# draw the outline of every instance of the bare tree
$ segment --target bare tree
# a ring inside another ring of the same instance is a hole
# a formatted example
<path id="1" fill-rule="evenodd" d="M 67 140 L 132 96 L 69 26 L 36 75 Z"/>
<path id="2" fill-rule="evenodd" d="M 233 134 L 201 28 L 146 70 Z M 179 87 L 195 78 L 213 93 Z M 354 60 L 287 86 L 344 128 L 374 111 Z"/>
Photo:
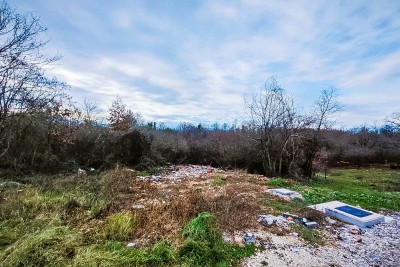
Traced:
<path id="1" fill-rule="evenodd" d="M 98 113 L 98 107 L 96 102 L 85 98 L 83 102 L 83 120 L 86 125 L 94 125 L 96 121 L 96 116 Z"/>
<path id="2" fill-rule="evenodd" d="M 59 104 L 64 96 L 64 92 L 66 85 L 53 78 L 48 78 L 45 74 L 45 66 L 55 62 L 60 57 L 47 57 L 41 52 L 49 40 L 42 39 L 42 35 L 47 29 L 39 24 L 39 18 L 30 13 L 19 15 L 4 1 L 0 1 L 0 6 L 0 150 L 8 147 L 9 141 L 5 136 L 11 136 L 5 132 L 10 131 L 10 125 L 19 124 L 15 120 L 22 116 L 18 115 L 28 111 L 46 110 Z"/>
<path id="3" fill-rule="evenodd" d="M 313 162 L 322 147 L 322 135 L 321 130 L 326 129 L 332 126 L 335 122 L 333 119 L 333 115 L 339 111 L 343 109 L 343 107 L 337 99 L 338 95 L 337 89 L 331 86 L 330 88 L 322 90 L 321 94 L 319 98 L 315 104 L 314 112 L 311 116 L 310 121 L 314 125 L 314 129 L 310 130 L 308 135 L 305 140 L 304 157 L 304 161 L 302 166 L 303 174 L 307 177 L 311 177 L 314 171 Z"/>
<path id="4" fill-rule="evenodd" d="M 257 134 L 257 141 L 259 143 L 264 170 L 268 173 L 276 173 L 281 174 L 284 167 L 290 168 L 297 152 L 296 147 L 297 130 L 300 124 L 300 118 L 296 111 L 293 98 L 284 92 L 286 91 L 278 84 L 277 79 L 273 78 L 266 82 L 264 90 L 258 94 L 254 94 L 251 100 L 246 100 L 246 102 L 250 117 L 250 123 Z"/>

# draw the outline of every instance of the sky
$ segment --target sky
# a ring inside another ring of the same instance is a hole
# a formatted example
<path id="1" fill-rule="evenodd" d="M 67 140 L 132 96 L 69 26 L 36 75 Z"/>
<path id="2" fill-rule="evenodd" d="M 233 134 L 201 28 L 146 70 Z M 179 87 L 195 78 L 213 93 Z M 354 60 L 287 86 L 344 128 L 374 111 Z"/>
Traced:
<path id="1" fill-rule="evenodd" d="M 47 72 L 70 84 L 70 94 L 78 105 L 82 105 L 84 98 L 95 102 L 104 115 L 118 95 L 133 112 L 140 112 L 145 121 L 155 121 L 173 125 L 183 122 L 208 124 L 246 120 L 245 98 L 264 87 L 265 81 L 274 76 L 295 99 L 298 106 L 306 110 L 314 104 L 323 89 L 334 87 L 339 91 L 339 100 L 344 106 L 344 110 L 337 114 L 337 128 L 347 128 L 365 125 L 381 125 L 385 117 L 400 109 L 400 1 L 394 0 L 334 1 L 298 0 L 294 1 L 238 0 L 225 1 L 221 0 L 61 0 L 8 0 L 9 4 L 20 13 L 31 12 L 40 17 L 41 24 L 48 28 L 45 38 L 51 39 L 44 52 L 49 55 L 59 54 L 63 57 Z"/>

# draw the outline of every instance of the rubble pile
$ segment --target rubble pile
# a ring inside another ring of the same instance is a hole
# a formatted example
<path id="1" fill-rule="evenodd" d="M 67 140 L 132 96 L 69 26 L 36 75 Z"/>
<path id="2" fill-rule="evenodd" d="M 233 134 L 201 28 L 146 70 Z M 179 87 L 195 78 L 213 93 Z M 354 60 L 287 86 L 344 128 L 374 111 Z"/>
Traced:
<path id="1" fill-rule="evenodd" d="M 168 180 L 177 181 L 188 179 L 207 178 L 216 172 L 224 172 L 223 170 L 209 166 L 195 165 L 175 165 L 177 166 L 172 166 L 166 169 L 164 173 L 159 175 L 139 176 L 137 177 L 144 181 L 156 182 Z"/>

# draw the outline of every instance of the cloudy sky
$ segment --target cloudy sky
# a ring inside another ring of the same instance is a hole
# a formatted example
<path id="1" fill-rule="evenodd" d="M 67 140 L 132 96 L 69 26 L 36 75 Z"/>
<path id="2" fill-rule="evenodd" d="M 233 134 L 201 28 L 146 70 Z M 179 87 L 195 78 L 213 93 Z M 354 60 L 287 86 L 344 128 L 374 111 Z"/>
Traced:
<path id="1" fill-rule="evenodd" d="M 85 98 L 95 101 L 101 109 L 106 110 L 118 94 L 133 111 L 141 113 L 145 120 L 153 120 L 173 125 L 182 122 L 204 123 L 241 121 L 244 117 L 244 104 L 243 97 L 261 88 L 268 77 L 275 76 L 295 98 L 299 106 L 307 107 L 314 103 L 322 89 L 334 86 L 340 91 L 340 100 L 345 106 L 345 110 L 340 113 L 338 127 L 351 127 L 363 124 L 381 124 L 386 116 L 400 108 L 400 1 L 388 0 L 317 1 L 311 0 L 282 1 L 250 0 L 225 1 L 219 0 L 145 0 L 12 0 L 8 3 L 21 13 L 29 11 L 38 15 L 42 24 L 48 28 L 47 36 L 51 39 L 46 54 L 60 53 L 63 58 L 51 68 L 51 73 L 71 86 L 70 93 L 79 104 Z"/>

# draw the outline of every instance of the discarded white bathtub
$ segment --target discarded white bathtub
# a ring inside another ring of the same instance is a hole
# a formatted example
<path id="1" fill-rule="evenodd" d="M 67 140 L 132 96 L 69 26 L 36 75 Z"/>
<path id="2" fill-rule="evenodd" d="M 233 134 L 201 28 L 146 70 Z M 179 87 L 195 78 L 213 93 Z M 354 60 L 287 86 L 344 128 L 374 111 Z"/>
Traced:
<path id="1" fill-rule="evenodd" d="M 362 227 L 369 227 L 375 225 L 375 224 L 384 222 L 385 216 L 357 207 L 352 206 L 338 201 L 333 201 L 331 202 L 324 203 L 308 206 L 310 207 L 323 212 L 342 221 Z"/>

